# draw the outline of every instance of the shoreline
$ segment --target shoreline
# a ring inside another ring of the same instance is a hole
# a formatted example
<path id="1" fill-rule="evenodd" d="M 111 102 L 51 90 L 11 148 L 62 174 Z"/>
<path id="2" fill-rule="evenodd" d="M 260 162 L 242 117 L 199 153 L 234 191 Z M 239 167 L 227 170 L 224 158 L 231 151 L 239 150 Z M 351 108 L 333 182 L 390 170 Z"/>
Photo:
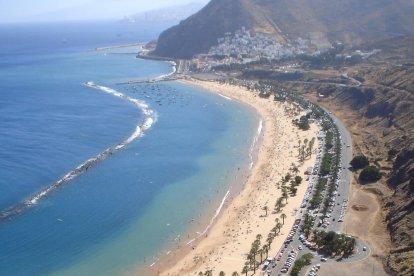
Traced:
<path id="1" fill-rule="evenodd" d="M 250 246 L 258 233 L 265 237 L 275 225 L 275 220 L 280 214 L 270 214 L 264 216 L 263 206 L 267 206 L 270 213 L 281 192 L 276 189 L 276 184 L 289 170 L 291 163 L 297 163 L 295 146 L 297 142 L 292 139 L 295 133 L 299 139 L 316 137 L 317 127 L 313 125 L 310 131 L 300 133 L 291 123 L 292 118 L 286 113 L 285 108 L 290 104 L 280 104 L 269 99 L 263 99 L 254 93 L 241 87 L 198 80 L 186 80 L 181 82 L 200 87 L 209 92 L 230 100 L 235 100 L 254 109 L 262 120 L 259 129 L 264 128 L 258 136 L 260 141 L 255 141 L 250 150 L 254 156 L 252 165 L 247 170 L 246 176 L 236 185 L 240 187 L 228 200 L 223 200 L 221 213 L 217 215 L 211 226 L 196 241 L 174 252 L 149 269 L 152 275 L 196 275 L 207 270 L 212 270 L 216 273 L 223 271 L 229 274 L 235 271 L 240 273 L 246 260 L 245 256 L 249 252 Z M 290 226 L 283 227 L 280 235 L 276 237 L 268 256 L 275 256 L 294 222 L 296 215 L 295 210 L 299 209 L 301 203 L 307 187 L 306 183 L 302 183 L 298 190 L 297 196 L 290 198 L 283 212 L 288 216 L 285 220 L 285 224 Z M 313 166 L 314 156 L 299 168 L 302 176 L 307 166 Z M 290 155 L 280 161 L 279 155 Z M 252 225 L 253 220 L 256 227 Z"/>
<path id="2" fill-rule="evenodd" d="M 247 154 L 249 157 L 248 161 L 242 166 L 230 173 L 228 188 L 223 196 L 219 197 L 205 210 L 199 215 L 198 219 L 183 232 L 174 239 L 174 244 L 162 252 L 162 258 L 160 254 L 154 259 L 152 263 L 147 264 L 148 267 L 140 268 L 139 272 L 133 275 L 159 275 L 159 273 L 178 259 L 186 255 L 204 239 L 208 237 L 209 233 L 216 223 L 223 215 L 224 211 L 226 211 L 231 203 L 240 193 L 251 176 L 253 164 L 257 162 L 260 147 L 263 141 L 263 135 L 265 127 L 263 124 L 263 119 L 254 107 L 243 102 L 238 103 L 248 109 L 257 120 L 257 128 L 251 144 L 249 145 Z M 183 80 L 176 80 L 187 85 L 196 86 L 191 82 L 187 82 Z M 222 95 L 218 95 L 229 101 L 236 100 Z M 212 93 L 201 86 L 203 93 Z"/>

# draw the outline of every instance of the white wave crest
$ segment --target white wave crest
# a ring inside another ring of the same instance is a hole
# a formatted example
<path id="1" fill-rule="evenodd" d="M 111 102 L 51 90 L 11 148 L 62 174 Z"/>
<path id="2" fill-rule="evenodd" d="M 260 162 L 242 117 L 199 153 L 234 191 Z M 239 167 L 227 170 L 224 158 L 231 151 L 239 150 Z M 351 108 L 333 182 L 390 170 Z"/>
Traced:
<path id="1" fill-rule="evenodd" d="M 211 218 L 209 223 L 202 233 L 198 233 L 200 232 L 197 232 L 198 236 L 196 238 L 192 239 L 185 244 L 188 245 L 189 245 L 195 241 L 202 236 L 205 235 L 212 226 L 214 222 L 221 212 L 222 209 L 230 193 L 230 190 L 228 190 L 222 200 L 213 217 Z"/>
<path id="2" fill-rule="evenodd" d="M 218 95 L 230 101 L 232 101 L 232 99 L 230 97 L 223 95 L 219 93 L 218 94 Z"/>
<path id="3" fill-rule="evenodd" d="M 12 216 L 19 214 L 27 208 L 37 203 L 42 198 L 46 196 L 51 192 L 73 179 L 77 176 L 85 172 L 90 168 L 113 154 L 144 134 L 146 130 L 150 129 L 156 121 L 156 115 L 154 111 L 150 109 L 147 103 L 130 97 L 111 88 L 94 84 L 94 83 L 90 81 L 85 83 L 86 86 L 96 89 L 130 102 L 139 108 L 145 116 L 144 121 L 136 127 L 135 131 L 125 140 L 118 144 L 112 147 L 107 149 L 96 156 L 89 159 L 51 185 L 45 188 L 25 201 L 0 212 L 0 219 L 6 219 Z"/>

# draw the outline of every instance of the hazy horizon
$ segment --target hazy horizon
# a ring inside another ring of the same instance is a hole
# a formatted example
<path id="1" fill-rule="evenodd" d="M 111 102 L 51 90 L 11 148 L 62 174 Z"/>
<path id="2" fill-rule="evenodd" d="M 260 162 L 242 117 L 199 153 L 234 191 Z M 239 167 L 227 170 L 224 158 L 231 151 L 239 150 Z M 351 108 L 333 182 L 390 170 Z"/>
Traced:
<path id="1" fill-rule="evenodd" d="M 133 14 L 171 6 L 175 6 L 197 2 L 202 3 L 206 3 L 210 0 L 156 0 L 150 1 L 128 0 L 73 0 L 69 1 L 39 0 L 35 2 L 31 0 L 20 0 L 14 1 L 0 0 L 2 8 L 0 11 L 0 23 L 13 23 L 34 22 L 57 21 L 99 20 L 112 19 L 119 19 Z"/>

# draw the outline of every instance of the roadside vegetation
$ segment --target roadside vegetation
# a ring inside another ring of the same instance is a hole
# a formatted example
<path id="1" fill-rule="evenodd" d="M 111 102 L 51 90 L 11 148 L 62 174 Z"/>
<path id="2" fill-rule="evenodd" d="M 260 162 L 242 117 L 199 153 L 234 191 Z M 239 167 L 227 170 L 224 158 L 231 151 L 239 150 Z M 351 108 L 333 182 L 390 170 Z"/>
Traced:
<path id="1" fill-rule="evenodd" d="M 334 146 L 333 142 L 334 136 L 332 132 L 331 131 L 327 131 L 329 132 L 326 132 L 325 142 L 325 146 L 327 150 L 329 150 Z"/>
<path id="2" fill-rule="evenodd" d="M 307 239 L 310 235 L 311 234 L 314 222 L 314 218 L 310 215 L 309 214 L 305 214 L 304 216 L 304 220 L 302 226 L 301 225 L 301 230 L 304 234 Z"/>
<path id="3" fill-rule="evenodd" d="M 310 129 L 310 126 L 308 118 L 305 116 L 301 116 L 299 120 L 298 119 L 294 120 L 293 119 L 293 123 L 297 126 L 298 126 L 298 128 L 305 131 Z"/>
<path id="4" fill-rule="evenodd" d="M 310 265 L 313 258 L 314 257 L 312 253 L 309 253 L 305 254 L 295 261 L 290 275 L 293 276 L 298 276 L 301 270 L 304 266 Z"/>
<path id="5" fill-rule="evenodd" d="M 318 181 L 317 185 L 316 183 L 316 188 L 312 198 L 310 202 L 310 206 L 313 208 L 315 208 L 321 204 L 323 197 L 323 195 L 322 194 L 328 182 L 327 178 L 319 178 Z"/>
<path id="6" fill-rule="evenodd" d="M 364 168 L 360 174 L 359 178 L 361 181 L 370 182 L 374 182 L 380 180 L 382 176 L 382 174 L 379 169 L 375 166 L 368 166 Z"/>
<path id="7" fill-rule="evenodd" d="M 356 244 L 356 239 L 350 236 L 343 234 L 338 234 L 332 231 L 329 232 L 313 230 L 312 240 L 318 247 L 320 249 L 324 251 L 330 255 L 345 257 L 350 256 L 354 252 Z"/>
<path id="8" fill-rule="evenodd" d="M 364 182 L 375 182 L 381 179 L 382 178 L 382 174 L 379 168 L 375 166 L 371 165 L 367 157 L 363 155 L 359 155 L 354 157 L 352 161 L 350 163 L 355 172 L 362 169 L 358 179 Z"/>
<path id="9" fill-rule="evenodd" d="M 322 159 L 320 170 L 320 175 L 325 176 L 329 174 L 330 174 L 331 170 L 333 155 L 329 153 L 325 153 Z"/>
<path id="10" fill-rule="evenodd" d="M 353 169 L 356 170 L 362 169 L 369 165 L 369 161 L 367 157 L 364 155 L 357 155 L 359 156 L 355 156 L 350 163 Z"/>

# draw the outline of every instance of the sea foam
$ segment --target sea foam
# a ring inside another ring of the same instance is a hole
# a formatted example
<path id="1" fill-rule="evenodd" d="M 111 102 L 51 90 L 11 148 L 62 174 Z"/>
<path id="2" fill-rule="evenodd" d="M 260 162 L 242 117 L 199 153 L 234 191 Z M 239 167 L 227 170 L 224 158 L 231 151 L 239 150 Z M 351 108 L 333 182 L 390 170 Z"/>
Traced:
<path id="1" fill-rule="evenodd" d="M 120 92 L 108 87 L 98 85 L 91 81 L 84 84 L 86 86 L 128 101 L 138 107 L 145 116 L 144 120 L 138 125 L 136 127 L 135 131 L 125 140 L 116 145 L 105 150 L 96 156 L 89 159 L 49 186 L 43 189 L 28 199 L 0 212 L 0 220 L 3 220 L 19 214 L 29 207 L 37 203 L 41 199 L 45 197 L 50 193 L 73 179 L 79 175 L 87 171 L 87 170 L 116 152 L 122 149 L 136 139 L 142 136 L 156 121 L 156 114 L 149 106 L 146 102 L 130 97 Z"/>

